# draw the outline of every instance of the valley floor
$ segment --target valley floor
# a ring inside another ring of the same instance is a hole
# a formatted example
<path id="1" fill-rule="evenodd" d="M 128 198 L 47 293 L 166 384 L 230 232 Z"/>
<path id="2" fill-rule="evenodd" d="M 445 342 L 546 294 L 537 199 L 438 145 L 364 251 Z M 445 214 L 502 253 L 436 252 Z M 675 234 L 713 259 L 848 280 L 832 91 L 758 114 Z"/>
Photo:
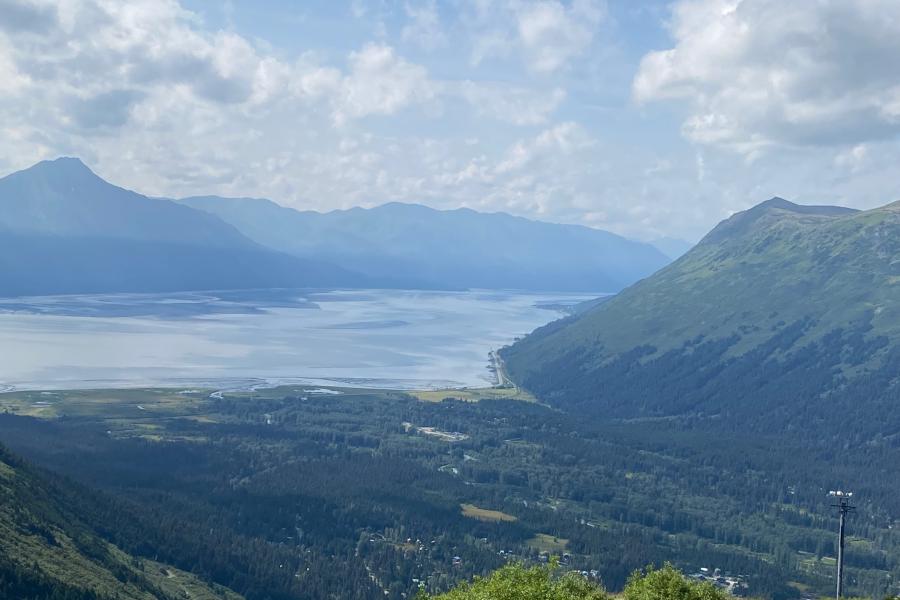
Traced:
<path id="1" fill-rule="evenodd" d="M 205 390 L 147 389 L 56 392 L 13 392 L 0 394 L 0 443 L 34 463 L 98 491 L 97 504 L 84 519 L 110 543 L 132 556 L 159 561 L 248 598 L 404 598 L 422 587 L 435 592 L 511 561 L 540 562 L 559 555 L 564 569 L 575 569 L 615 590 L 622 588 L 631 570 L 667 560 L 700 577 L 714 573 L 737 593 L 786 598 L 828 592 L 832 584 L 834 520 L 826 500 L 813 487 L 823 465 L 805 455 L 773 454 L 762 439 L 700 439 L 675 423 L 602 423 L 555 411 L 510 388 L 437 392 L 387 391 L 300 385 L 244 392 Z M 893 522 L 878 514 L 850 523 L 849 584 L 854 592 L 878 595 L 896 591 L 900 540 Z"/>

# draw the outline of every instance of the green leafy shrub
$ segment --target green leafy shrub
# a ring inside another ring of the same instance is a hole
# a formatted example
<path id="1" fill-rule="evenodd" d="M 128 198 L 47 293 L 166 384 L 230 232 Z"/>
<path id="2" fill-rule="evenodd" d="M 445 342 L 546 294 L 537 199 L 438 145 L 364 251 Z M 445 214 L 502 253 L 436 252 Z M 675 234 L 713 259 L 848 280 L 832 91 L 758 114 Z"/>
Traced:
<path id="1" fill-rule="evenodd" d="M 558 565 L 554 564 L 527 568 L 520 564 L 506 565 L 485 578 L 476 577 L 472 583 L 465 583 L 445 594 L 439 596 L 434 600 L 610 600 L 610 597 L 601 586 L 588 580 L 578 573 L 568 573 L 560 577 L 554 577 L 554 571 Z M 424 600 L 431 597 L 423 593 L 418 598 Z"/>
<path id="2" fill-rule="evenodd" d="M 637 571 L 632 574 L 624 590 L 624 600 L 725 600 L 732 596 L 708 582 L 693 581 L 687 578 L 678 570 L 668 563 L 660 569 L 649 567 L 643 571 Z"/>
<path id="3" fill-rule="evenodd" d="M 463 583 L 448 593 L 437 596 L 433 600 L 612 600 L 612 596 L 599 585 L 575 573 L 568 573 L 560 577 L 553 576 L 558 564 L 554 562 L 549 565 L 527 568 L 521 564 L 506 565 L 486 578 L 476 577 L 472 583 Z M 707 582 L 692 581 L 668 563 L 659 569 L 651 567 L 633 573 L 623 593 L 624 600 L 727 600 L 733 596 Z M 417 600 L 427 600 L 432 597 L 422 592 Z"/>

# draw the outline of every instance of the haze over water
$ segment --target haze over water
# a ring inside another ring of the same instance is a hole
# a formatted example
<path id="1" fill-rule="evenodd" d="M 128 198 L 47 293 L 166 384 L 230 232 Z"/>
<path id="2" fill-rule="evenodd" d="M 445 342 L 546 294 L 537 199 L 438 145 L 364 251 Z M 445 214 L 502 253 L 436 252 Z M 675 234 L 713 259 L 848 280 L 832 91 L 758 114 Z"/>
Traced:
<path id="1" fill-rule="evenodd" d="M 244 387 L 303 381 L 397 388 L 480 386 L 492 383 L 487 353 L 563 315 L 558 306 L 591 298 L 584 294 L 543 294 L 494 291 L 446 292 L 391 290 L 312 292 L 293 290 L 258 290 L 237 292 L 66 296 L 0 299 L 0 347 L 5 349 L 0 366 L 0 389 L 47 389 L 160 386 Z"/>

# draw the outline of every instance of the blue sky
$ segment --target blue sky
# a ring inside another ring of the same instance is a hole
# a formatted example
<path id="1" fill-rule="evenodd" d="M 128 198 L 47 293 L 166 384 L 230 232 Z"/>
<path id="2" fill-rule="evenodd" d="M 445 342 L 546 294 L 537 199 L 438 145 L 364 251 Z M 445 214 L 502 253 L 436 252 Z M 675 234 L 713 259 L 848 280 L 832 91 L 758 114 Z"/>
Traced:
<path id="1" fill-rule="evenodd" d="M 647 240 L 668 236 L 694 241 L 727 215 L 777 195 L 803 203 L 838 203 L 866 209 L 900 199 L 897 136 L 900 131 L 900 74 L 893 65 L 900 52 L 900 4 L 893 0 L 680 0 L 669 2 L 613 0 L 399 0 L 331 2 L 168 0 L 0 0 L 0 173 L 22 168 L 40 159 L 75 154 L 110 181 L 151 195 L 212 194 L 266 197 L 296 208 L 323 210 L 398 201 L 506 212 L 549 221 L 579 223 Z"/>

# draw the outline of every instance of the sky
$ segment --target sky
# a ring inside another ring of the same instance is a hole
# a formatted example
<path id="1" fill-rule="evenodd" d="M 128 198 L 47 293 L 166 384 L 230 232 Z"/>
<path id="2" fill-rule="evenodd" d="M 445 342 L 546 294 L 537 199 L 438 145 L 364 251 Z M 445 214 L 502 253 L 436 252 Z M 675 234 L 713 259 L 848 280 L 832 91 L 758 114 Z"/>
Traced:
<path id="1" fill-rule="evenodd" d="M 546 221 L 584 224 L 643 240 L 671 237 L 695 241 L 724 217 L 777 195 L 804 204 L 838 204 L 867 209 L 900 199 L 900 3 L 895 0 L 442 0 L 299 1 L 279 0 L 0 0 L 0 173 L 8 173 L 47 158 L 76 155 L 108 181 L 151 195 L 174 197 L 202 194 L 266 197 L 287 206 L 321 211 L 397 201 L 505 212 Z"/>

